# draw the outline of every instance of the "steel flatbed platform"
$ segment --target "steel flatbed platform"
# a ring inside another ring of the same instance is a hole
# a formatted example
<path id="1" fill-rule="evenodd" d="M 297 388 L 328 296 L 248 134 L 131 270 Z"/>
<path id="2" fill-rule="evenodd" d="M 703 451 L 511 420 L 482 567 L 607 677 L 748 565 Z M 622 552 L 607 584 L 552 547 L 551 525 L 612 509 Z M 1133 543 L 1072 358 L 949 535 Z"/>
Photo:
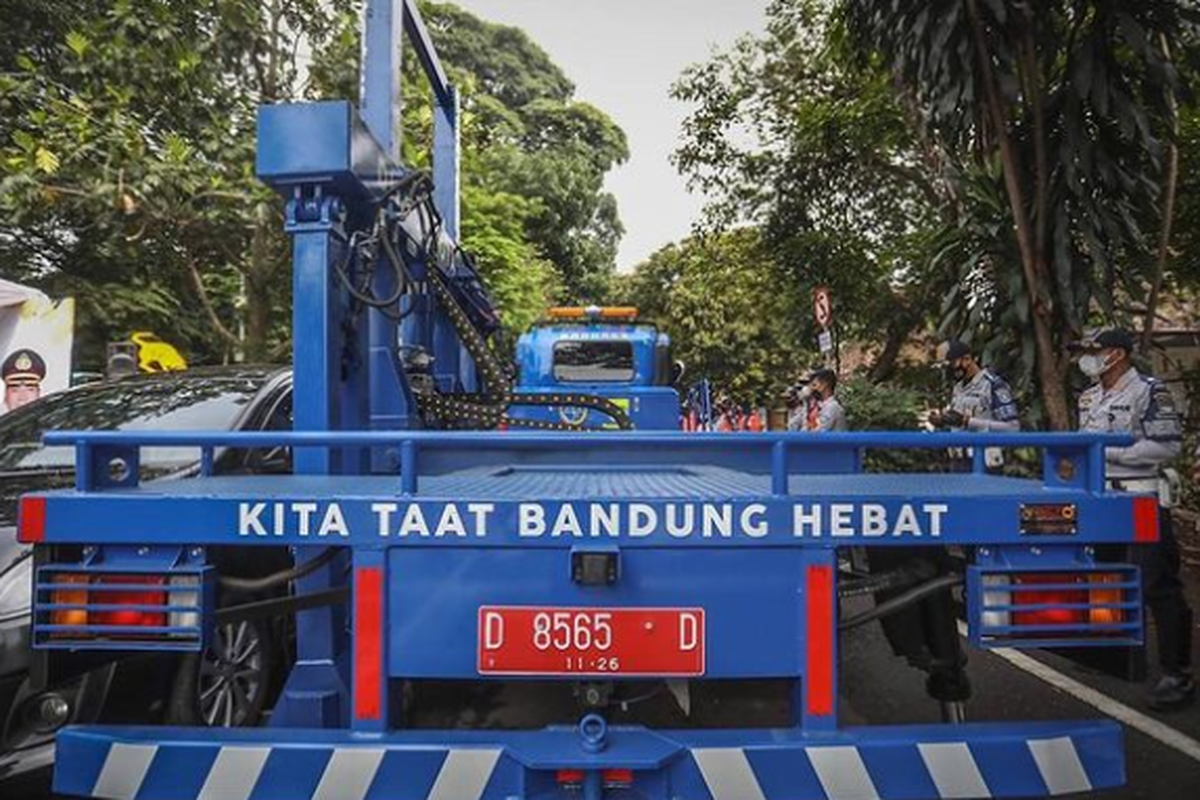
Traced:
<path id="1" fill-rule="evenodd" d="M 418 494 L 403 493 L 399 476 L 222 476 L 153 483 L 106 492 L 109 497 L 150 499 L 165 496 L 184 498 L 233 497 L 273 499 L 313 496 L 361 499 L 404 496 L 425 501 L 447 501 L 464 499 L 621 500 L 685 498 L 760 500 L 772 498 L 771 477 L 722 467 L 645 467 L 633 472 L 600 467 L 552 469 L 517 465 L 471 468 L 421 478 Z M 930 473 L 924 488 L 915 486 L 913 473 L 899 475 L 887 474 L 789 476 L 786 495 L 801 498 L 836 497 L 884 500 L 911 500 L 932 495 L 946 499 L 965 499 L 989 497 L 1038 497 L 1085 490 L 1047 488 L 1041 481 L 990 475 Z"/>

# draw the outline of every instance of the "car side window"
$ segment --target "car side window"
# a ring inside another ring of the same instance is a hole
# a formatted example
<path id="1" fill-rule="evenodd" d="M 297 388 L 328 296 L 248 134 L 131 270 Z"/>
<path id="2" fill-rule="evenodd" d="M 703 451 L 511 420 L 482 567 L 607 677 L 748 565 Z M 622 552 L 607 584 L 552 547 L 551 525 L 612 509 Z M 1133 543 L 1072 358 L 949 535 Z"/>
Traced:
<path id="1" fill-rule="evenodd" d="M 292 474 L 292 453 L 289 447 L 258 448 L 250 452 L 248 460 L 249 470 L 256 474 Z M 293 430 L 293 396 L 290 386 L 276 400 L 263 421 L 261 429 L 265 432 L 288 431 Z"/>

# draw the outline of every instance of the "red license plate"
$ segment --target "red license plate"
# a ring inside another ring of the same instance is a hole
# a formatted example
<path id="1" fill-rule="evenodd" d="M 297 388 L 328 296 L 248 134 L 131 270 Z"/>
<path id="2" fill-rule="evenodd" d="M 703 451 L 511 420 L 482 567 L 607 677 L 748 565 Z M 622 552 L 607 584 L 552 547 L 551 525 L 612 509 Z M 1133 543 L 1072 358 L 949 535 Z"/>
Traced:
<path id="1" fill-rule="evenodd" d="M 485 675 L 622 675 L 699 676 L 705 672 L 704 610 L 699 608 L 611 608 L 485 607 L 478 609 L 478 671 Z"/>

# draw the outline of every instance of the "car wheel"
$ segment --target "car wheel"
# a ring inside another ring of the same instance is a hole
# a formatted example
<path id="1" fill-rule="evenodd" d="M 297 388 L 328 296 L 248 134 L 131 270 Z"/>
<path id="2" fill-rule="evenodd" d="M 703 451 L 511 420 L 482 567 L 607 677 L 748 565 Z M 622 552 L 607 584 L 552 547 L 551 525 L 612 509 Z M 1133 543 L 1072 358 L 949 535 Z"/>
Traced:
<path id="1" fill-rule="evenodd" d="M 186 657 L 181 661 L 172 693 L 168 721 L 173 724 L 219 727 L 241 727 L 257 725 L 266 705 L 270 680 L 275 660 L 275 649 L 269 626 L 257 621 L 242 620 L 219 625 L 213 634 L 209 645 L 202 653 Z"/>

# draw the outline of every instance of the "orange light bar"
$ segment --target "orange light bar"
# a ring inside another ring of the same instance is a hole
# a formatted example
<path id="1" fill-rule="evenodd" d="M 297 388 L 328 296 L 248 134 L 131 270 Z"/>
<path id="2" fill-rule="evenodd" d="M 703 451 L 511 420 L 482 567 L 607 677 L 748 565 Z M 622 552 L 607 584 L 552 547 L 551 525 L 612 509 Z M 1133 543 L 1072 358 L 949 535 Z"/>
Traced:
<path id="1" fill-rule="evenodd" d="M 547 314 L 550 319 L 619 319 L 632 320 L 637 318 L 639 313 L 637 307 L 619 306 L 610 306 L 604 307 L 590 306 L 588 307 L 555 307 L 548 310 Z"/>

